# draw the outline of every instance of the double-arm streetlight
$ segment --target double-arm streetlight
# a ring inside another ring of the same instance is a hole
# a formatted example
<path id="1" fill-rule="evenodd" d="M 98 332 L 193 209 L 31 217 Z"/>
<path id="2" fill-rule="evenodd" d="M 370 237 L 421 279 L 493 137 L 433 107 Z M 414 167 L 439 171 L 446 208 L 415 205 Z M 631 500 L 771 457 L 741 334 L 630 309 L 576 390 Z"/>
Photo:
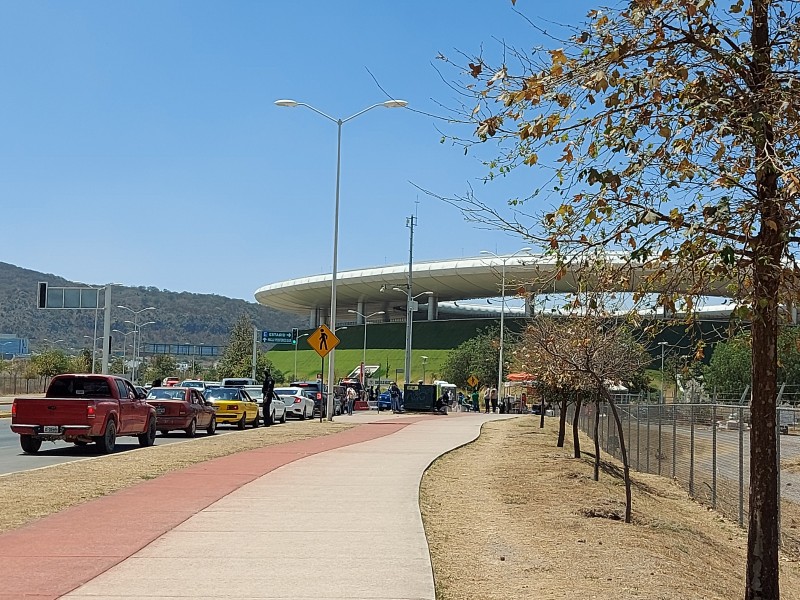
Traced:
<path id="1" fill-rule="evenodd" d="M 128 311 L 133 314 L 133 321 L 124 321 L 134 326 L 133 347 L 133 359 L 134 363 L 132 369 L 132 375 L 131 379 L 135 383 L 136 378 L 137 358 L 137 338 L 140 337 L 139 332 L 141 327 L 138 323 L 138 317 L 141 313 L 152 310 L 156 310 L 156 307 L 152 306 L 147 307 L 137 310 L 135 310 L 123 305 L 118 305 L 117 307 Z M 155 323 L 153 321 L 146 323 L 149 324 Z"/>
<path id="2" fill-rule="evenodd" d="M 333 117 L 308 104 L 289 99 L 282 99 L 275 101 L 276 106 L 287 107 L 293 107 L 302 106 L 337 124 L 337 154 L 336 175 L 333 248 L 330 321 L 330 329 L 335 332 L 336 328 L 336 320 L 337 302 L 336 297 L 338 250 L 339 209 L 341 162 L 341 137 L 343 124 L 377 107 L 396 108 L 406 107 L 407 102 L 403 100 L 390 100 L 372 105 L 344 119 Z M 333 395 L 335 352 L 335 347 L 329 354 L 328 388 L 327 409 L 328 420 L 333 420 Z"/>
<path id="3" fill-rule="evenodd" d="M 135 334 L 136 330 L 135 329 L 127 332 L 117 329 L 113 329 L 112 331 L 123 335 L 123 355 L 122 359 L 123 363 L 123 370 L 124 374 L 127 371 L 126 366 L 127 342 L 127 335 Z"/>
<path id="4" fill-rule="evenodd" d="M 367 338 L 367 329 L 368 321 L 371 317 L 385 314 L 385 311 L 379 311 L 366 315 L 356 310 L 350 309 L 347 312 L 355 314 L 363 319 L 364 323 L 364 336 L 362 360 L 361 375 L 361 382 L 362 390 L 365 390 L 365 378 Z"/>
<path id="5" fill-rule="evenodd" d="M 421 296 L 433 296 L 433 291 L 425 291 L 412 296 L 412 289 L 408 286 L 405 288 L 397 287 L 393 287 L 394 291 L 405 293 L 407 297 L 407 305 L 406 316 L 407 320 L 406 327 L 404 378 L 406 385 L 410 383 L 411 357 L 412 351 L 412 345 L 413 315 L 417 308 L 415 300 Z"/>
<path id="6" fill-rule="evenodd" d="M 501 306 L 500 329 L 499 355 L 498 368 L 498 383 L 497 392 L 499 401 L 502 400 L 503 389 L 502 385 L 503 379 L 504 324 L 505 302 L 505 271 L 506 263 L 511 259 L 522 253 L 530 252 L 531 248 L 526 247 L 519 250 L 510 255 L 505 255 L 501 256 L 489 251 L 483 250 L 481 254 L 489 255 L 501 261 L 502 265 L 501 276 Z"/>

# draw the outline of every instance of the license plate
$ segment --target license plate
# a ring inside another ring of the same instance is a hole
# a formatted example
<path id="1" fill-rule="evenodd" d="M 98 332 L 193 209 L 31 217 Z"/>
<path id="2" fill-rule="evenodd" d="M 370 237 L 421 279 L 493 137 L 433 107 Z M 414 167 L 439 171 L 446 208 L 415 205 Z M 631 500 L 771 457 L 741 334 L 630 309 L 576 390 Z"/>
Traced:
<path id="1" fill-rule="evenodd" d="M 60 433 L 60 427 L 58 426 L 43 426 L 43 433 L 48 434 L 56 434 Z"/>
<path id="2" fill-rule="evenodd" d="M 165 407 L 161 406 L 157 406 L 159 407 L 156 407 L 156 414 L 165 414 Z"/>

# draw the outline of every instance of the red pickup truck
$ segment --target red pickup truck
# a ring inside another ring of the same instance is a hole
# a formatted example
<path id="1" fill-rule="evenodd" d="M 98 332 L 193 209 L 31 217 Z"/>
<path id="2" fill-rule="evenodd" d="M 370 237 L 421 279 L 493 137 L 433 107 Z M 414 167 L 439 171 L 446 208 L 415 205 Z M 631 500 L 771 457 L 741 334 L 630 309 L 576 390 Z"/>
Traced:
<path id="1" fill-rule="evenodd" d="M 43 441 L 61 440 L 79 445 L 95 442 L 103 453 L 113 453 L 117 436 L 138 436 L 140 447 L 152 446 L 156 436 L 156 416 L 154 407 L 145 402 L 130 382 L 122 378 L 104 375 L 66 374 L 53 377 L 44 398 L 17 398 L 13 401 L 11 429 L 20 435 L 21 448 L 25 453 L 34 454 L 39 450 Z"/>

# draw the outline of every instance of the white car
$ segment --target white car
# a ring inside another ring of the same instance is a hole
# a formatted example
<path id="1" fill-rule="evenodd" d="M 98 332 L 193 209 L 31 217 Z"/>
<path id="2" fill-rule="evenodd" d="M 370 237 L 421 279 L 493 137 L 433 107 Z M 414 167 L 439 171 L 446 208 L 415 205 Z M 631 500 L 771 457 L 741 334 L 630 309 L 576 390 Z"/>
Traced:
<path id="1" fill-rule="evenodd" d="M 289 387 L 287 388 L 275 388 L 274 392 L 276 393 L 286 406 L 286 415 L 296 417 L 302 420 L 313 417 L 314 411 L 314 402 L 313 393 L 298 387 Z"/>
<path id="2" fill-rule="evenodd" d="M 272 419 L 270 423 L 286 423 L 286 407 L 282 400 L 277 400 L 273 398 L 273 400 L 270 406 Z M 245 386 L 244 389 L 252 399 L 258 403 L 259 407 L 259 413 L 263 421 L 264 415 L 262 390 L 260 386 Z"/>

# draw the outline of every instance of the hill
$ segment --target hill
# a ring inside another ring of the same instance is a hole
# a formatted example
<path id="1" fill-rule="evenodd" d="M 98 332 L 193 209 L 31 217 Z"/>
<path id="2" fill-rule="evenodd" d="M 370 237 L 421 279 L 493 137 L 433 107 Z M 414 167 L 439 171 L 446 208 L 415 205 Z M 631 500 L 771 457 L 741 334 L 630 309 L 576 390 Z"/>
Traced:
<path id="1" fill-rule="evenodd" d="M 143 343 L 166 343 L 226 345 L 235 321 L 244 313 L 260 329 L 288 330 L 305 324 L 301 317 L 268 308 L 252 302 L 217 295 L 167 291 L 152 287 L 115 287 L 112 296 L 112 328 L 130 332 L 134 327 L 124 321 L 132 319 L 132 313 L 116 307 L 121 304 L 137 310 L 151 305 L 157 309 L 140 315 L 139 321 L 155 321 L 142 330 Z M 42 350 L 48 343 L 43 340 L 64 340 L 56 345 L 65 350 L 91 347 L 94 333 L 95 310 L 41 310 L 37 308 L 37 282 L 46 282 L 52 286 L 86 286 L 99 287 L 103 285 L 69 281 L 56 275 L 43 273 L 0 262 L 0 332 L 29 338 L 31 351 Z M 113 347 L 121 348 L 120 334 L 114 334 Z M 102 335 L 102 311 L 99 311 L 98 335 Z"/>

